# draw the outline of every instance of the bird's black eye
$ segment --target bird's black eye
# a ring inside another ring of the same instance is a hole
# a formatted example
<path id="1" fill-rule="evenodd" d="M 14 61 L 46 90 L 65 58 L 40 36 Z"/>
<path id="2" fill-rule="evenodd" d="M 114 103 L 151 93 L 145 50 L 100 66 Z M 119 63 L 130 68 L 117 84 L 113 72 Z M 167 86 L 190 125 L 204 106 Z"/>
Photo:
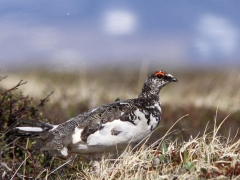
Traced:
<path id="1" fill-rule="evenodd" d="M 160 79 L 164 77 L 165 75 L 165 73 L 161 71 L 157 71 L 154 75 L 154 76 L 159 78 Z"/>
<path id="2" fill-rule="evenodd" d="M 160 74 L 157 75 L 158 78 L 162 78 L 164 76 Z"/>

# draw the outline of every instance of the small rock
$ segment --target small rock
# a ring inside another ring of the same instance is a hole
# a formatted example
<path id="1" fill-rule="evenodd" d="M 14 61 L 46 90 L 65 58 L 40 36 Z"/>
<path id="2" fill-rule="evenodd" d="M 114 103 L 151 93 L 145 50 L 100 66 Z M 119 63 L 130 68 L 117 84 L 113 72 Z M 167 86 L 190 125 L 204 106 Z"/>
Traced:
<path id="1" fill-rule="evenodd" d="M 154 166 L 158 166 L 160 163 L 160 159 L 156 157 L 152 160 L 153 167 Z"/>

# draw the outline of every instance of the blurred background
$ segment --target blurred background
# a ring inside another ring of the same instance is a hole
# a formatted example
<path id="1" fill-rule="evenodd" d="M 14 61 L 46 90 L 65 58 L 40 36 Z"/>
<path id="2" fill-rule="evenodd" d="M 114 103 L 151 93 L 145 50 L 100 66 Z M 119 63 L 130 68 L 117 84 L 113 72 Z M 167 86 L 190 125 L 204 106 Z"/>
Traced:
<path id="1" fill-rule="evenodd" d="M 46 108 L 42 110 L 45 116 L 53 120 L 56 124 L 64 121 L 84 111 L 102 104 L 113 102 L 117 97 L 121 99 L 134 98 L 140 93 L 143 82 L 150 70 L 165 70 L 178 78 L 179 83 L 171 83 L 161 91 L 161 99 L 163 106 L 163 122 L 160 128 L 161 136 L 177 119 L 189 113 L 182 123 L 176 126 L 178 133 L 182 133 L 185 138 L 192 134 L 196 135 L 203 132 L 208 122 L 212 128 L 214 124 L 214 117 L 218 117 L 218 124 L 229 115 L 227 124 L 221 132 L 234 137 L 240 123 L 240 30 L 240 1 L 212 0 L 190 1 L 180 0 L 176 1 L 156 0 L 145 1 L 141 0 L 126 0 L 106 1 L 80 0 L 76 1 L 48 0 L 35 1 L 29 0 L 20 0 L 14 1 L 0 0 L 0 62 L 1 76 L 9 76 L 0 82 L 0 87 L 4 89 L 11 88 L 22 79 L 29 82 L 19 89 L 23 94 L 32 97 L 37 101 L 54 91 Z"/>
<path id="2" fill-rule="evenodd" d="M 96 68 L 108 66 L 116 66 L 120 68 L 130 66 L 134 68 L 146 64 L 150 66 L 158 67 L 179 68 L 229 66 L 240 65 L 240 43 L 239 32 L 240 24 L 239 1 L 212 0 L 190 1 L 181 0 L 177 1 L 154 0 L 146 1 L 133 0 L 101 1 L 97 2 L 92 0 L 85 1 L 81 0 L 77 1 L 47 0 L 38 1 L 24 0 L 13 1 L 5 0 L 0 0 L 0 65 L 2 70 L 8 68 L 20 68 L 28 66 L 46 66 L 52 69 L 63 70 L 86 68 Z"/>

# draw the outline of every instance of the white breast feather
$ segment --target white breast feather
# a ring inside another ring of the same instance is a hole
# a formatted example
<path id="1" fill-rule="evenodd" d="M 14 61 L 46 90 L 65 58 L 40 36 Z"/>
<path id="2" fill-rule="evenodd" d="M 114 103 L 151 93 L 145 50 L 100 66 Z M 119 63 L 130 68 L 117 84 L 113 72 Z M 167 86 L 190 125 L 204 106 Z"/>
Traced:
<path id="1" fill-rule="evenodd" d="M 61 152 L 63 156 L 67 156 L 68 154 L 68 150 L 65 146 L 61 151 Z"/>
<path id="2" fill-rule="evenodd" d="M 72 136 L 72 143 L 75 144 L 81 141 L 82 141 L 81 138 L 81 131 L 82 133 L 83 129 L 78 129 L 80 128 L 76 127 L 73 135 Z"/>
<path id="3" fill-rule="evenodd" d="M 49 131 L 52 131 L 56 129 L 59 125 L 53 125 L 53 128 Z"/>
<path id="4" fill-rule="evenodd" d="M 117 119 L 111 122 L 108 122 L 104 124 L 102 124 L 103 128 L 90 135 L 87 139 L 87 142 L 83 142 L 81 139 L 81 132 L 84 130 L 77 127 L 76 127 L 73 136 L 72 134 L 72 139 L 71 152 L 82 153 L 87 153 L 96 152 L 104 150 L 109 151 L 107 150 L 111 150 L 115 151 L 116 149 L 116 145 L 120 145 L 117 147 L 124 147 L 128 144 L 131 143 L 135 143 L 140 141 L 148 135 L 151 131 L 151 126 L 155 127 L 158 123 L 152 115 L 150 118 L 154 118 L 150 121 L 154 120 L 151 124 L 147 124 L 148 119 L 145 118 L 145 114 L 137 109 L 136 111 L 134 111 L 135 117 L 134 121 L 133 119 L 134 124 L 128 121 L 123 121 L 119 119 Z M 112 130 L 120 132 L 116 135 L 112 134 Z M 66 153 L 64 149 L 62 153 Z"/>
<path id="5" fill-rule="evenodd" d="M 126 144 L 130 142 L 137 142 L 141 140 L 148 135 L 151 131 L 151 126 L 147 126 L 147 120 L 142 112 L 138 110 L 137 110 L 133 113 L 136 115 L 136 119 L 134 121 L 135 125 L 132 123 L 127 121 L 115 120 L 114 121 L 103 124 L 104 128 L 96 132 L 88 137 L 87 144 L 91 146 L 97 146 L 95 145 L 104 146 L 113 146 L 117 144 L 122 144 L 120 143 Z M 112 135 L 111 131 L 113 130 L 120 131 L 121 132 L 117 135 Z M 139 116 L 141 120 L 138 119 Z"/>
<path id="6" fill-rule="evenodd" d="M 154 130 L 155 128 L 158 124 L 158 122 L 155 117 L 152 116 L 152 113 L 150 116 L 150 124 L 149 125 L 153 127 Z"/>
<path id="7" fill-rule="evenodd" d="M 160 103 L 157 103 L 153 106 L 156 107 L 161 113 L 161 108 L 159 104 Z"/>

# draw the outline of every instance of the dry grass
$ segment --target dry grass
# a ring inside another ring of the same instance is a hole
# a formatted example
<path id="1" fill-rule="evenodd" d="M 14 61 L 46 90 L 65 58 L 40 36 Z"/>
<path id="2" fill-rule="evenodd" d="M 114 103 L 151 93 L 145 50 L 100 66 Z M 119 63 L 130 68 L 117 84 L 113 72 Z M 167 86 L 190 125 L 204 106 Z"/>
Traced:
<path id="1" fill-rule="evenodd" d="M 216 120 L 215 118 L 214 129 L 210 132 L 205 131 L 203 135 L 199 137 L 191 138 L 187 141 L 180 144 L 176 141 L 167 141 L 166 137 L 172 133 L 167 133 L 164 137 L 148 147 L 144 144 L 136 151 L 134 151 L 129 148 L 116 160 L 112 162 L 103 157 L 101 162 L 99 163 L 98 172 L 89 173 L 89 179 L 144 179 L 148 180 L 153 179 L 228 179 L 240 179 L 240 140 L 234 143 L 229 139 L 218 135 L 219 130 L 226 119 L 225 118 L 217 128 L 216 124 Z"/>
<path id="2" fill-rule="evenodd" d="M 191 138 L 187 141 L 180 143 L 176 141 L 168 140 L 168 137 L 171 136 L 171 128 L 165 135 L 165 136 L 149 146 L 144 143 L 136 149 L 131 147 L 127 148 L 124 153 L 120 155 L 117 159 L 112 159 L 107 156 L 103 155 L 99 161 L 94 164 L 95 168 L 88 164 L 81 158 L 74 156 L 68 159 L 64 160 L 57 158 L 53 158 L 48 167 L 39 167 L 37 174 L 34 178 L 57 179 L 88 179 L 94 180 L 127 179 L 131 180 L 140 179 L 148 180 L 163 179 L 229 179 L 238 180 L 240 177 L 240 140 L 234 142 L 234 139 L 223 137 L 217 134 L 219 130 L 226 120 L 225 118 L 218 127 L 216 124 L 216 118 L 214 121 L 214 129 L 210 132 L 206 130 L 202 136 Z M 25 150 L 25 157 L 23 161 L 18 163 L 18 168 L 13 170 L 2 163 L 2 168 L 6 174 L 12 174 L 11 178 L 18 177 L 19 179 L 30 178 L 28 174 L 33 167 L 29 167 L 26 163 L 28 160 L 32 160 L 31 155 L 28 150 Z M 28 140 L 25 147 L 28 148 Z M 12 148 L 10 144 L 8 148 Z"/>

